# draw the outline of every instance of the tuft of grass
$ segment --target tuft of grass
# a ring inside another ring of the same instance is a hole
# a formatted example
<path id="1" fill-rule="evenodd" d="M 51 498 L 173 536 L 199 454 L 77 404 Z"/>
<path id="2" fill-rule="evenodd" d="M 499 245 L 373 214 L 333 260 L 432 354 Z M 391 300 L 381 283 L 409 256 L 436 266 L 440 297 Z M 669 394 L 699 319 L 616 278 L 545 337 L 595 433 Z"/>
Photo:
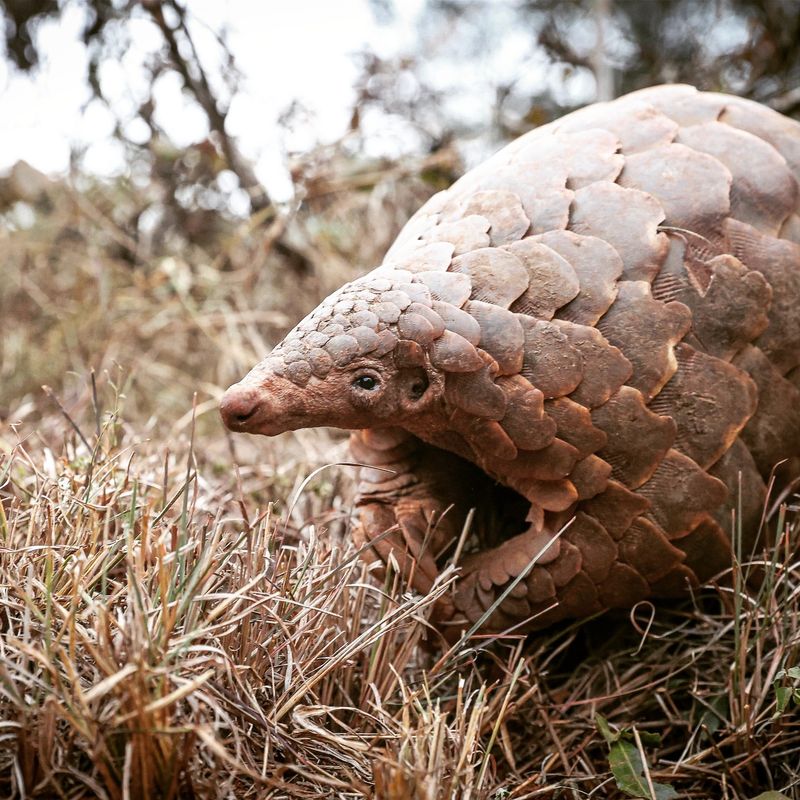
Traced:
<path id="1" fill-rule="evenodd" d="M 0 791 L 6 797 L 96 796 L 104 798 L 318 796 L 363 796 L 375 782 L 392 792 L 416 792 L 425 797 L 483 796 L 499 785 L 492 754 L 496 727 L 522 692 L 518 677 L 524 663 L 517 651 L 513 674 L 485 685 L 474 670 L 463 674 L 464 657 L 455 653 L 439 663 L 419 644 L 436 639 L 426 620 L 431 606 L 453 583 L 451 573 L 425 598 L 406 593 L 395 575 L 379 586 L 351 545 L 312 524 L 299 531 L 276 516 L 273 506 L 254 507 L 206 480 L 190 443 L 182 459 L 165 460 L 157 450 L 132 447 L 107 424 L 90 442 L 72 420 L 63 453 L 31 452 L 25 442 L 3 446 L 0 539 Z"/>
<path id="2" fill-rule="evenodd" d="M 775 546 L 753 562 L 733 565 L 736 576 L 758 567 L 763 577 L 759 589 L 750 592 L 742 576 L 679 604 L 642 604 L 630 613 L 562 626 L 530 639 L 474 637 L 448 650 L 427 621 L 434 600 L 451 589 L 456 574 L 449 572 L 426 598 L 411 594 L 392 573 L 380 585 L 348 542 L 341 496 L 311 490 L 335 465 L 306 480 L 317 465 L 307 461 L 283 485 L 283 515 L 243 492 L 236 466 L 206 462 L 189 434 L 168 453 L 155 444 L 137 441 L 115 411 L 102 413 L 94 382 L 86 420 L 63 419 L 60 451 L 7 430 L 0 442 L 0 794 L 10 797 L 180 798 L 315 797 L 443 798 L 717 797 L 745 800 L 768 788 L 796 798 L 800 781 L 800 719 L 796 700 L 800 646 L 800 566 L 794 548 L 794 508 L 784 505 L 774 521 Z"/>

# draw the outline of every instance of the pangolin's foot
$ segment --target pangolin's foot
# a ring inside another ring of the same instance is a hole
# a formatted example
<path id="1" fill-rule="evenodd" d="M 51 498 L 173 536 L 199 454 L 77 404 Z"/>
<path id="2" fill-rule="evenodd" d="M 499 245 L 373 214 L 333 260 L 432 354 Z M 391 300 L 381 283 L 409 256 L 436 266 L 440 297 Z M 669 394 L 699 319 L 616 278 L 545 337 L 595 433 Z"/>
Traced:
<path id="1" fill-rule="evenodd" d="M 507 540 L 497 547 L 470 555 L 463 560 L 463 573 L 458 583 L 454 598 L 455 615 L 463 616 L 471 625 L 481 620 L 480 631 L 484 633 L 522 633 L 548 625 L 566 616 L 554 578 L 560 571 L 569 570 L 569 563 L 559 564 L 561 560 L 570 556 L 562 550 L 559 535 L 538 524 L 533 524 L 529 529 Z"/>

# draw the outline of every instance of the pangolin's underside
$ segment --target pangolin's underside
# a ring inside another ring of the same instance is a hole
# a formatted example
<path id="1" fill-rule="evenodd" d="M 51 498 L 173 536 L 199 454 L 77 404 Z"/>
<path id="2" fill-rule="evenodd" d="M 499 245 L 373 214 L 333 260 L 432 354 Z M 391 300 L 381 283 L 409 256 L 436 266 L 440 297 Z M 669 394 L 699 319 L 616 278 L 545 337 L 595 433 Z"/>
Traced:
<path id="1" fill-rule="evenodd" d="M 452 551 L 470 506 L 479 509 L 473 525 L 485 549 L 464 557 L 454 602 L 441 616 L 477 620 L 522 570 L 528 570 L 487 624 L 496 631 L 521 623 L 526 629 L 682 591 L 730 567 L 734 508 L 748 549 L 758 530 L 769 474 L 782 460 L 784 478 L 799 474 L 800 437 L 800 125 L 758 104 L 683 86 L 662 86 L 578 111 L 518 139 L 431 200 L 408 222 L 378 269 L 341 289 L 298 326 L 274 352 L 226 395 L 222 414 L 233 429 L 271 433 L 312 423 L 364 428 L 352 436 L 352 450 L 363 469 L 355 533 L 385 560 L 393 556 L 420 589 L 427 589 Z M 341 406 L 342 375 L 357 376 L 353 413 Z M 328 415 L 318 409 L 327 384 L 337 393 Z M 376 367 L 379 386 L 365 389 L 364 367 Z M 379 387 L 383 400 L 361 400 Z"/>

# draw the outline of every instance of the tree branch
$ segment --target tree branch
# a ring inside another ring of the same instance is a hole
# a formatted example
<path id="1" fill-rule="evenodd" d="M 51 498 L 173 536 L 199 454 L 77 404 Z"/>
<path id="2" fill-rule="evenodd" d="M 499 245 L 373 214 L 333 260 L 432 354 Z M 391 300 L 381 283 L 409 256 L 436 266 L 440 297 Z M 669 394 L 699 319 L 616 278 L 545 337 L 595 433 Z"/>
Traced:
<path id="1" fill-rule="evenodd" d="M 210 129 L 218 136 L 220 147 L 229 167 L 237 176 L 243 189 L 248 192 L 253 212 L 257 212 L 271 206 L 272 202 L 265 188 L 256 177 L 247 161 L 240 153 L 233 140 L 227 133 L 225 127 L 228 109 L 222 110 L 214 94 L 199 58 L 186 22 L 186 11 L 176 2 L 147 2 L 145 7 L 163 35 L 169 49 L 170 57 L 174 67 L 182 77 L 187 88 L 203 110 L 208 120 Z M 163 10 L 165 6 L 173 10 L 179 21 L 178 28 L 190 47 L 194 58 L 191 67 L 180 53 L 180 48 L 175 29 L 170 26 L 164 16 Z M 197 74 L 192 75 L 192 66 Z"/>

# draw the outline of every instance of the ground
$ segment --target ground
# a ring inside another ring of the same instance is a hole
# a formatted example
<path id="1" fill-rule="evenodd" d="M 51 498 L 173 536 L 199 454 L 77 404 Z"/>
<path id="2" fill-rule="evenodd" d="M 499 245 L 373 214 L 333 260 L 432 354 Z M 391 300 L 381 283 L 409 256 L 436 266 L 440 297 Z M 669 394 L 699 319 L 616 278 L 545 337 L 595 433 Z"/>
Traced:
<path id="1" fill-rule="evenodd" d="M 426 621 L 435 598 L 453 586 L 450 573 L 428 598 L 409 594 L 394 574 L 379 583 L 347 539 L 351 478 L 341 434 L 306 430 L 271 440 L 225 435 L 215 410 L 222 389 L 245 372 L 289 326 L 343 279 L 370 265 L 429 187 L 408 181 L 392 187 L 388 209 L 370 206 L 370 193 L 353 194 L 348 207 L 301 221 L 313 234 L 311 274 L 271 253 L 262 232 L 230 220 L 212 243 L 148 251 L 130 243 L 116 217 L 129 199 L 110 187 L 46 187 L 46 201 L 31 202 L 35 221 L 0 235 L 4 279 L 0 288 L 0 760 L 0 794 L 13 797 L 279 797 L 478 798 L 679 797 L 749 799 L 769 790 L 800 798 L 800 567 L 795 550 L 797 515 L 793 496 L 773 497 L 764 522 L 777 542 L 767 554 L 743 555 L 726 577 L 683 602 L 651 604 L 550 630 L 528 639 L 474 637 L 447 648 Z"/>

